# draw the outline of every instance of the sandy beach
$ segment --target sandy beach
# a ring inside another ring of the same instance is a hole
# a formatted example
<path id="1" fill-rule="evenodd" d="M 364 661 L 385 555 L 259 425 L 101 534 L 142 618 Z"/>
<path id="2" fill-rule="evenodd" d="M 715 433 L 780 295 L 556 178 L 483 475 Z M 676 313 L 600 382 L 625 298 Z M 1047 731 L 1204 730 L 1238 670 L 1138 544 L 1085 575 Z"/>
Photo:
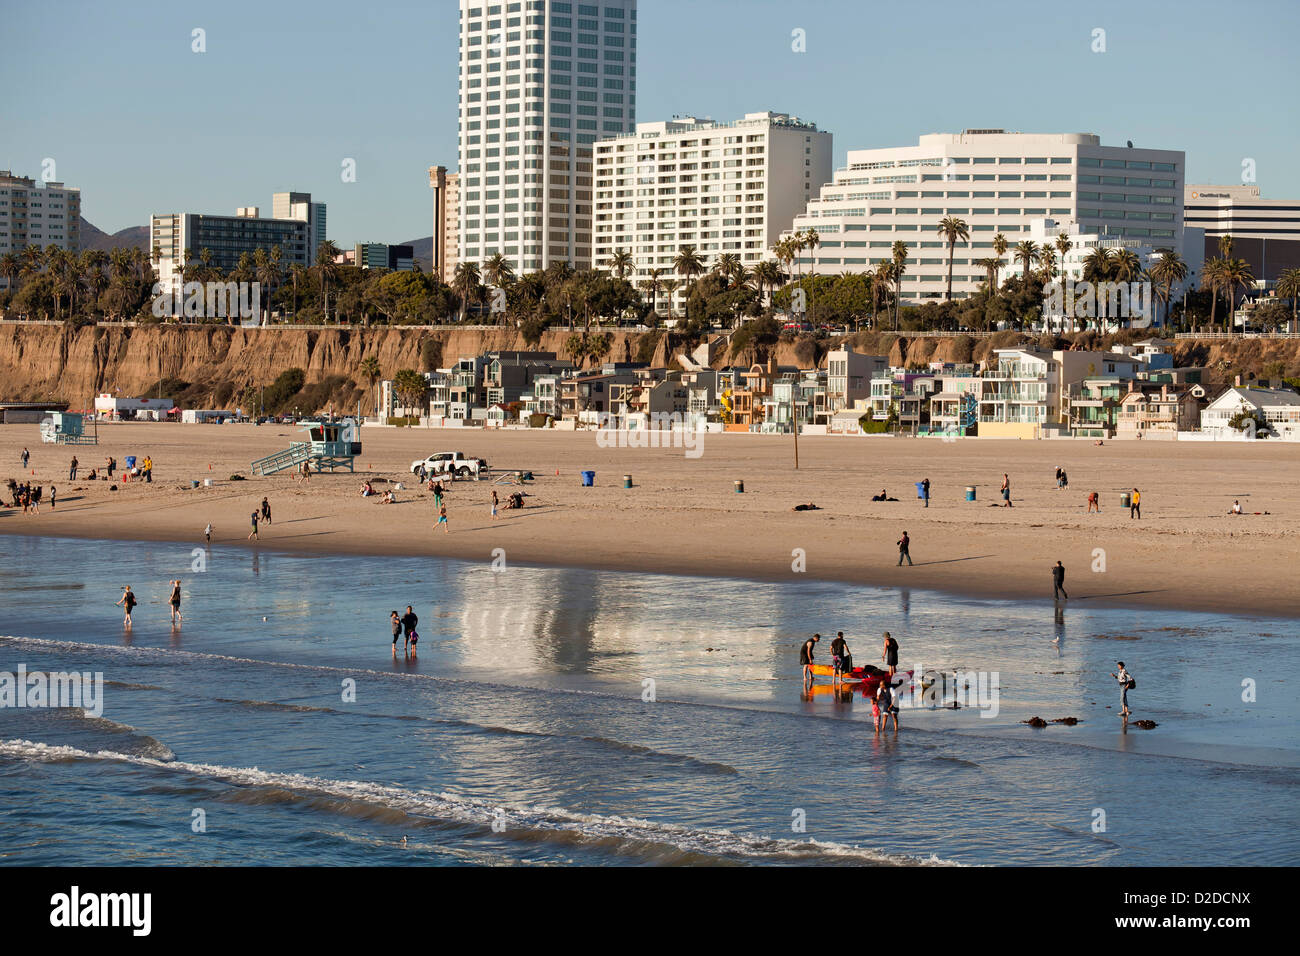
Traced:
<path id="1" fill-rule="evenodd" d="M 249 514 L 268 496 L 274 522 L 261 528 L 260 548 L 313 552 L 446 556 L 488 563 L 498 548 L 513 562 L 770 580 L 809 578 L 1047 601 L 1052 598 L 1051 565 L 1065 563 L 1070 604 L 1140 606 L 1293 616 L 1300 593 L 1300 484 L 1295 480 L 1300 448 L 1263 442 L 1252 445 L 1155 442 L 1054 442 L 802 437 L 797 472 L 791 436 L 705 435 L 697 459 L 678 448 L 600 448 L 595 433 L 365 428 L 357 472 L 318 473 L 307 486 L 285 474 L 252 478 L 249 463 L 303 437 L 296 426 L 141 424 L 101 424 L 98 447 L 41 445 L 36 425 L 0 425 L 0 483 L 23 478 L 58 488 L 58 507 L 35 516 L 0 508 L 0 533 L 202 543 L 204 525 L 213 523 L 215 544 L 248 546 Z M 431 493 L 412 486 L 411 460 L 449 449 L 487 458 L 495 470 L 531 469 L 525 508 L 489 518 L 491 489 L 505 498 L 516 487 L 484 481 L 455 482 L 446 497 L 451 533 L 435 529 Z M 154 458 L 154 483 L 85 481 L 91 469 L 132 454 Z M 357 494 L 365 478 L 405 482 L 394 506 Z M 1141 521 L 1120 507 L 1120 494 L 1136 486 L 1142 493 Z M 898 567 L 897 539 L 907 530 L 915 566 Z M 997 507 L 1002 473 L 1010 474 L 1013 508 Z M 932 481 L 930 508 L 917 500 L 914 482 Z M 1059 465 L 1069 474 L 1069 489 L 1058 491 L 1053 473 Z M 1090 491 L 1100 494 L 1101 514 L 1085 514 Z M 79 480 L 68 482 L 68 464 L 75 453 L 81 464 Z M 582 487 L 579 473 L 586 468 L 597 472 L 595 487 Z M 33 454 L 27 473 L 19 462 L 24 446 Z M 882 488 L 899 501 L 870 501 Z M 965 487 L 977 485 L 977 501 L 965 501 Z M 820 510 L 795 512 L 793 506 L 809 501 Z M 1227 515 L 1236 498 L 1247 515 Z M 191 489 L 191 481 L 210 478 L 213 486 Z"/>

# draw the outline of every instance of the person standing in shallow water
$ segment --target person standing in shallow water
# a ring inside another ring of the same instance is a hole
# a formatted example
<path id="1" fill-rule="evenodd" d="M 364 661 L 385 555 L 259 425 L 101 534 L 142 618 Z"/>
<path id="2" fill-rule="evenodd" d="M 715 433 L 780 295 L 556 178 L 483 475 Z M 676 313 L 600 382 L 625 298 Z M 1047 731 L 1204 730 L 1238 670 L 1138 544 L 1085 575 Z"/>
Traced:
<path id="1" fill-rule="evenodd" d="M 122 597 L 114 605 L 124 607 L 124 626 L 128 628 L 132 626 L 132 615 L 133 609 L 138 602 L 129 585 L 124 587 Z"/>
<path id="2" fill-rule="evenodd" d="M 883 648 L 881 658 L 888 668 L 888 672 L 891 677 L 895 674 L 898 663 L 898 645 L 896 640 L 892 638 L 891 633 L 886 631 L 883 635 Z"/>
<path id="3" fill-rule="evenodd" d="M 1058 601 L 1063 597 L 1068 599 L 1068 593 L 1066 593 L 1063 583 L 1065 576 L 1065 569 L 1061 561 L 1058 560 L 1055 566 L 1051 569 L 1053 578 L 1054 588 L 1054 600 Z"/>
<path id="4" fill-rule="evenodd" d="M 171 622 L 173 627 L 177 626 L 184 620 L 180 610 L 181 600 L 181 582 L 178 578 L 169 582 L 171 586 L 171 590 L 169 598 L 169 603 L 171 611 Z"/>

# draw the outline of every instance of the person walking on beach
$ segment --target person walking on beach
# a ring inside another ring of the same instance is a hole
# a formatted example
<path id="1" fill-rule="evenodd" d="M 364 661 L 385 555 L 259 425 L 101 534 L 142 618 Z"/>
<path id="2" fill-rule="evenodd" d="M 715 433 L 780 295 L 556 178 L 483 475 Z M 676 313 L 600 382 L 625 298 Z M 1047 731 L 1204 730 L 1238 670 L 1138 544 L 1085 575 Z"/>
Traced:
<path id="1" fill-rule="evenodd" d="M 1059 559 L 1051 570 L 1052 574 L 1054 587 L 1054 600 L 1058 601 L 1063 597 L 1068 599 L 1068 594 L 1065 590 L 1063 584 L 1065 576 L 1065 568 Z"/>
<path id="2" fill-rule="evenodd" d="M 927 477 L 921 484 L 922 488 L 922 497 L 924 501 L 924 507 L 929 508 L 930 492 L 930 481 Z"/>
<path id="3" fill-rule="evenodd" d="M 418 643 L 419 636 L 416 629 L 418 624 L 418 616 L 414 613 L 412 605 L 408 605 L 406 609 L 406 613 L 401 617 L 400 622 L 404 633 L 405 647 L 413 650 Z"/>
<path id="4" fill-rule="evenodd" d="M 434 503 L 436 509 L 441 509 L 443 505 L 444 488 L 440 479 L 433 484 L 432 490 L 434 497 Z"/>
<path id="5" fill-rule="evenodd" d="M 898 566 L 902 566 L 904 558 L 910 567 L 914 564 L 910 556 L 910 539 L 907 532 L 904 531 L 901 538 L 898 540 L 897 545 L 899 549 L 899 555 Z"/>
<path id="6" fill-rule="evenodd" d="M 1127 697 L 1128 690 L 1136 686 L 1136 682 L 1126 670 L 1124 662 L 1117 660 L 1118 672 L 1110 674 L 1120 683 L 1121 689 L 1121 717 L 1127 718 L 1131 713 L 1128 706 Z"/>
<path id="7" fill-rule="evenodd" d="M 124 587 L 123 595 L 115 605 L 124 607 L 124 626 L 128 628 L 132 626 L 132 612 L 134 607 L 138 603 L 136 598 L 129 585 Z"/>
<path id="8" fill-rule="evenodd" d="M 255 511 L 251 513 L 251 530 L 246 540 L 261 540 L 258 536 L 258 531 L 259 513 Z"/>
<path id="9" fill-rule="evenodd" d="M 180 609 L 181 601 L 181 582 L 178 578 L 169 582 L 171 589 L 169 599 L 169 603 L 171 614 L 171 624 L 174 627 L 182 623 L 183 619 Z"/>
<path id="10" fill-rule="evenodd" d="M 498 505 L 499 503 L 497 490 L 493 489 L 491 495 L 491 520 L 498 520 Z"/>
<path id="11" fill-rule="evenodd" d="M 213 532 L 213 525 L 209 522 L 206 526 L 204 532 L 206 544 L 210 545 Z"/>
<path id="12" fill-rule="evenodd" d="M 820 633 L 815 633 L 812 637 L 805 641 L 801 647 L 800 660 L 803 671 L 803 680 L 806 685 L 812 685 L 814 678 L 812 667 L 814 660 L 814 648 L 820 640 Z"/>
<path id="13" fill-rule="evenodd" d="M 75 455 L 74 455 L 70 462 L 69 477 L 69 481 L 75 481 L 78 467 L 78 460 Z"/>
<path id="14" fill-rule="evenodd" d="M 1098 493 L 1094 491 L 1089 493 L 1087 500 L 1087 513 L 1091 513 L 1095 511 L 1100 514 L 1099 499 Z"/>
<path id="15" fill-rule="evenodd" d="M 50 507 L 51 511 L 55 509 L 57 493 L 57 487 L 52 485 L 50 495 Z"/>
<path id="16" fill-rule="evenodd" d="M 437 521 L 437 525 L 441 525 L 443 527 L 444 533 L 449 533 L 449 528 L 447 510 L 444 504 L 439 507 L 439 513 Z"/>
<path id="17" fill-rule="evenodd" d="M 271 509 L 267 498 L 263 497 L 261 504 L 261 519 L 264 523 L 271 524 Z"/>
<path id="18" fill-rule="evenodd" d="M 28 448 L 24 447 L 20 457 L 23 470 L 27 470 L 30 458 L 30 454 Z"/>
<path id="19" fill-rule="evenodd" d="M 146 483 L 152 483 L 152 469 L 153 465 L 152 458 L 148 455 L 146 455 L 143 462 L 143 470 Z"/>
<path id="20" fill-rule="evenodd" d="M 396 644 L 403 631 L 401 620 L 396 610 L 390 611 L 390 621 L 392 636 L 392 653 L 394 658 L 396 658 Z"/>
<path id="21" fill-rule="evenodd" d="M 1135 518 L 1140 520 L 1141 516 L 1140 505 L 1140 492 L 1136 487 L 1132 489 L 1130 507 L 1130 519 Z"/>
<path id="22" fill-rule="evenodd" d="M 111 479 L 114 471 L 116 468 L 116 460 L 112 456 L 108 456 L 106 462 L 106 476 Z"/>
<path id="23" fill-rule="evenodd" d="M 881 658 L 887 666 L 889 675 L 892 678 L 896 671 L 898 663 L 898 644 L 896 640 L 892 638 L 891 633 L 886 631 L 883 635 L 883 648 Z"/>
<path id="24" fill-rule="evenodd" d="M 1001 493 L 1004 503 L 1004 507 L 1008 508 L 1012 507 L 1010 486 L 1009 477 L 1005 472 L 1001 486 Z"/>

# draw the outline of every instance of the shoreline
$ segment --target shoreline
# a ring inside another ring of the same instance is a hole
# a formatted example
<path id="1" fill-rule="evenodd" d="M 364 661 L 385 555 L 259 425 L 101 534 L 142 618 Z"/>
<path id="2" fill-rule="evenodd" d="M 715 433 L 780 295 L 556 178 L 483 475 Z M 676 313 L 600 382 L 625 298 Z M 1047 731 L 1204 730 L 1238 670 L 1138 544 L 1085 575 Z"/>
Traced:
<path id="1" fill-rule="evenodd" d="M 1300 451 L 1280 445 L 1133 443 L 1131 447 L 986 440 L 968 444 L 925 441 L 851 442 L 812 437 L 800 441 L 801 469 L 794 471 L 789 437 L 707 435 L 699 458 L 685 458 L 680 449 L 600 448 L 591 434 L 543 432 L 434 434 L 404 429 L 365 430 L 357 473 L 319 473 L 306 486 L 283 475 L 229 481 L 228 477 L 301 436 L 292 427 L 121 423 L 103 432 L 98 447 L 41 445 L 34 426 L 0 425 L 1 484 L 10 475 L 60 489 L 58 508 L 35 517 L 0 508 L 0 534 L 203 545 L 203 527 L 213 522 L 215 544 L 248 548 L 249 513 L 267 496 L 277 520 L 263 528 L 262 548 L 295 553 L 451 558 L 488 565 L 500 550 L 508 563 L 699 577 L 725 583 L 717 598 L 742 603 L 744 581 L 827 581 L 879 588 L 925 590 L 964 598 L 1052 603 L 1051 565 L 1064 561 L 1069 606 L 1178 610 L 1293 619 L 1300 617 L 1300 490 L 1295 479 Z M 435 529 L 431 493 L 410 486 L 409 462 L 434 451 L 454 449 L 487 458 L 497 469 L 531 469 L 537 478 L 525 486 L 455 481 L 446 494 L 451 533 Z M 147 453 L 156 460 L 153 484 L 86 481 L 85 470 L 113 457 Z M 367 479 L 405 482 L 395 506 L 359 497 L 357 488 Z M 527 507 L 490 520 L 488 500 L 494 488 L 501 497 L 524 490 Z M 1120 492 L 1136 485 L 1144 492 L 1141 521 L 1118 508 Z M 1002 472 L 1011 474 L 1014 508 L 994 507 Z M 899 567 L 895 540 L 908 530 L 914 567 Z M 916 499 L 912 483 L 926 477 L 934 483 L 929 509 Z M 1070 489 L 1057 490 L 1052 472 L 1060 464 L 1070 474 Z M 1101 495 L 1102 514 L 1085 514 L 1086 493 Z M 77 453 L 83 481 L 67 482 L 67 464 Z M 29 473 L 20 472 L 17 459 L 24 446 L 33 454 Z M 1226 516 L 1237 497 L 1248 510 L 1271 513 Z M 596 470 L 596 486 L 582 487 L 580 470 Z M 965 501 L 965 485 L 977 485 L 978 501 Z M 883 487 L 898 501 L 872 502 Z M 214 486 L 190 488 L 190 480 L 209 477 Z M 793 505 L 809 501 L 819 509 L 795 513 Z M 734 493 L 733 481 L 744 480 L 745 494 Z"/>

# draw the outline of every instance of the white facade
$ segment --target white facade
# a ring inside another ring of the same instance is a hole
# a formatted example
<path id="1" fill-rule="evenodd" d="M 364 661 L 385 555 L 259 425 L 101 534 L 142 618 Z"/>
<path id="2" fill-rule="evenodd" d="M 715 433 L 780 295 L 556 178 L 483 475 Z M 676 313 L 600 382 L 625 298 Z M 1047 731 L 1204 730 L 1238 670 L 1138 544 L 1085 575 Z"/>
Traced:
<path id="1" fill-rule="evenodd" d="M 1277 437 L 1287 440 L 1300 440 L 1300 394 L 1290 390 L 1253 387 L 1235 387 L 1227 390 L 1207 406 L 1201 413 L 1201 431 L 1222 438 L 1236 438 L 1245 437 L 1244 433 L 1233 429 L 1228 423 L 1233 416 L 1242 411 L 1256 412 L 1263 417 Z"/>
<path id="2" fill-rule="evenodd" d="M 1001 232 L 1009 246 L 1003 257 L 1009 266 L 1014 245 L 1029 238 L 1031 220 L 1046 218 L 1080 223 L 1083 232 L 1182 248 L 1184 152 L 1104 146 L 1094 134 L 1026 134 L 992 130 L 968 130 L 962 133 L 922 135 L 916 146 L 849 151 L 848 162 L 794 222 L 793 231 L 817 230 L 821 243 L 798 261 L 821 274 L 864 272 L 890 257 L 894 240 L 904 241 L 910 250 L 901 292 L 906 301 L 919 302 L 944 298 L 948 263 L 946 241 L 937 233 L 937 224 L 948 215 L 967 222 L 970 242 L 956 244 L 953 257 L 953 293 L 956 298 L 973 294 L 987 276 L 974 261 L 994 257 L 993 238 Z"/>
<path id="3" fill-rule="evenodd" d="M 590 267 L 592 259 L 592 147 L 597 139 L 630 132 L 634 126 L 636 83 L 636 0 L 600 0 L 592 4 L 566 0 L 460 0 L 459 261 L 480 263 L 500 252 L 518 274 L 541 269 L 553 262 L 566 262 L 576 268 Z"/>
<path id="4" fill-rule="evenodd" d="M 607 269 L 611 255 L 624 250 L 634 255 L 634 271 L 626 277 L 635 285 L 660 268 L 665 278 L 672 276 L 672 259 L 683 245 L 693 245 L 709 266 L 721 254 L 734 253 L 748 269 L 767 257 L 767 251 L 802 211 L 832 173 L 832 135 L 785 113 L 757 112 L 729 124 L 690 117 L 637 125 L 635 133 L 598 142 L 595 147 L 595 266 Z"/>
<path id="5" fill-rule="evenodd" d="M 53 245 L 75 253 L 80 251 L 80 189 L 67 187 L 62 182 L 39 182 L 33 179 L 14 175 L 8 170 L 0 170 L 0 255 L 20 252 L 29 245 L 43 249 Z M 7 284 L 7 278 L 0 275 L 0 288 Z"/>
<path id="6" fill-rule="evenodd" d="M 1184 212 L 1186 225 L 1204 228 L 1206 236 L 1214 237 L 1228 235 L 1239 238 L 1300 240 L 1300 200 L 1268 200 L 1260 198 L 1260 188 L 1255 185 L 1187 185 L 1185 189 Z"/>

